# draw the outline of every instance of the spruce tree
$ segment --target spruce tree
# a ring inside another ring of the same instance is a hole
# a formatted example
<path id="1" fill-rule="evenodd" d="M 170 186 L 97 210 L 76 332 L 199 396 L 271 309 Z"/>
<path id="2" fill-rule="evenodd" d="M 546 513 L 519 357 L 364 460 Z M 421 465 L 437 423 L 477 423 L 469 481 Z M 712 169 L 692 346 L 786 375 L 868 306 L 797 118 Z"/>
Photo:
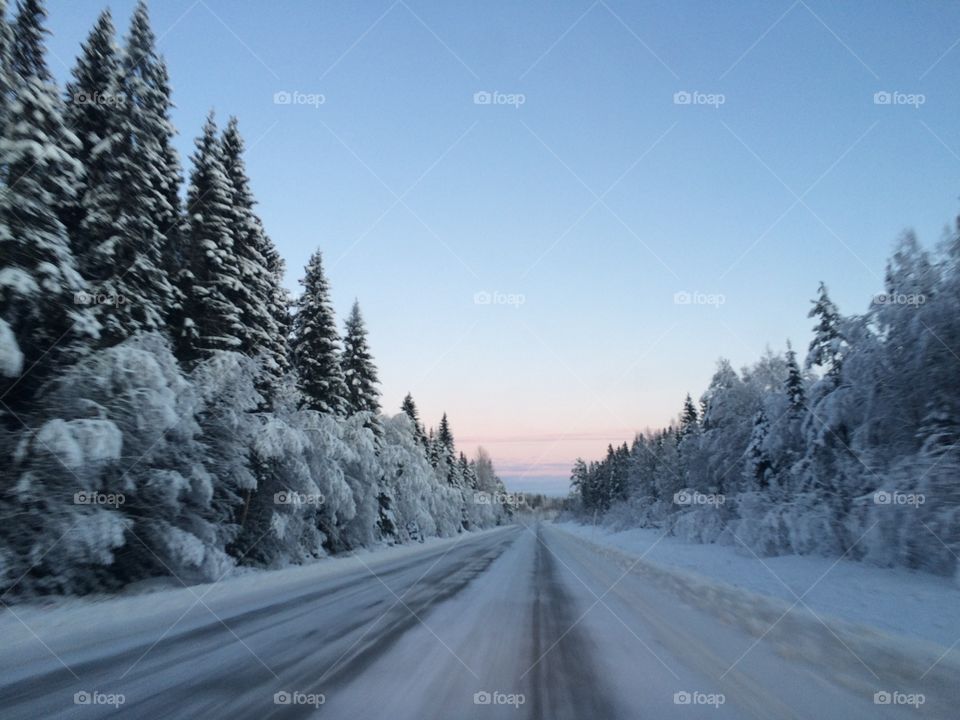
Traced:
<path id="1" fill-rule="evenodd" d="M 838 310 L 829 297 L 825 284 L 821 282 L 818 289 L 818 298 L 813 303 L 814 307 L 808 312 L 808 317 L 818 319 L 817 325 L 813 328 L 814 336 L 810 344 L 806 362 L 807 369 L 814 365 L 826 368 L 826 375 L 835 383 L 839 382 L 844 352 L 844 341 L 840 327 L 841 320 Z"/>
<path id="2" fill-rule="evenodd" d="M 236 118 L 231 118 L 222 136 L 222 151 L 225 170 L 230 182 L 230 227 L 233 243 L 233 253 L 238 264 L 242 281 L 235 291 L 236 303 L 240 310 L 242 326 L 238 350 L 252 357 L 257 356 L 263 360 L 264 373 L 260 388 L 268 396 L 288 368 L 284 327 L 280 324 L 276 302 L 282 291 L 278 286 L 281 281 L 275 265 L 278 257 L 254 209 L 255 202 L 243 160 L 244 144 L 239 132 Z"/>
<path id="3" fill-rule="evenodd" d="M 747 479 L 751 486 L 762 490 L 769 486 L 769 475 L 772 469 L 772 463 L 766 451 L 766 443 L 770 430 L 770 425 L 765 412 L 762 408 L 755 414 L 752 432 L 746 452 L 746 471 Z"/>
<path id="4" fill-rule="evenodd" d="M 371 412 L 375 420 L 381 411 L 379 396 L 377 370 L 370 352 L 367 340 L 367 331 L 360 311 L 359 304 L 355 301 L 346 320 L 341 364 L 347 391 L 346 397 L 348 413 Z"/>
<path id="5" fill-rule="evenodd" d="M 419 444 L 426 447 L 427 439 L 425 431 L 419 417 L 419 413 L 411 394 L 409 392 L 405 397 L 401 406 L 402 411 L 409 417 L 413 424 L 415 436 Z"/>
<path id="6" fill-rule="evenodd" d="M 188 253 L 180 279 L 183 296 L 183 321 L 177 338 L 178 354 L 181 360 L 189 363 L 204 359 L 217 350 L 241 351 L 244 329 L 239 302 L 243 280 L 239 258 L 235 252 L 231 227 L 233 218 L 231 185 L 224 166 L 222 149 L 217 128 L 211 112 L 197 141 L 187 198 L 189 215 L 185 243 Z"/>
<path id="7" fill-rule="evenodd" d="M 155 188 L 163 163 L 163 150 L 157 139 L 162 120 L 155 110 L 170 100 L 151 78 L 157 61 L 144 5 L 136 9 L 125 51 L 119 54 L 114 46 L 112 22 L 108 13 L 102 14 L 84 46 L 68 89 L 69 121 L 81 139 L 81 158 L 86 168 L 74 242 L 91 295 L 105 296 L 111 302 L 94 304 L 94 310 L 104 329 L 102 342 L 107 345 L 122 341 L 138 331 L 164 331 L 170 310 L 178 304 L 178 295 L 166 264 L 170 248 L 165 225 L 169 223 L 168 202 Z"/>
<path id="8" fill-rule="evenodd" d="M 796 359 L 796 355 L 788 339 L 787 344 L 786 362 L 787 364 L 787 375 L 784 388 L 790 404 L 791 411 L 796 412 L 802 410 L 805 406 L 805 400 L 804 383 L 802 375 Z"/>
<path id="9" fill-rule="evenodd" d="M 327 280 L 323 273 L 321 252 L 317 251 L 311 257 L 302 283 L 304 290 L 297 303 L 297 312 L 294 318 L 291 345 L 293 359 L 299 375 L 298 379 L 303 405 L 322 413 L 344 415 L 346 408 L 346 388 L 340 362 L 340 344 Z"/>
<path id="10" fill-rule="evenodd" d="M 174 331 L 184 324 L 183 306 L 184 298 L 175 279 L 191 253 L 184 245 L 185 225 L 181 210 L 180 191 L 182 176 L 179 158 L 173 146 L 175 130 L 170 119 L 172 105 L 170 84 L 166 66 L 156 49 L 156 40 L 151 28 L 146 3 L 140 0 L 135 8 L 124 47 L 120 91 L 124 99 L 125 138 L 132 150 L 123 155 L 126 186 L 131 197 L 139 206 L 135 215 L 140 219 L 137 236 L 149 239 L 149 254 L 159 254 L 156 272 L 172 280 L 164 285 L 152 277 L 147 293 L 165 313 Z"/>
<path id="11" fill-rule="evenodd" d="M 9 355 L 17 357 L 19 368 L 6 367 L 0 395 L 14 412 L 24 411 L 36 389 L 53 368 L 72 361 L 85 353 L 100 331 L 85 304 L 77 302 L 82 285 L 64 221 L 76 204 L 75 190 L 83 171 L 75 157 L 79 145 L 76 136 L 64 125 L 62 102 L 44 60 L 45 10 L 39 0 L 19 2 L 11 50 L 11 101 L 0 147 L 0 166 L 5 174 L 0 201 L 0 317 Z"/>
<path id="12" fill-rule="evenodd" d="M 446 470 L 446 478 L 449 484 L 453 485 L 457 484 L 457 475 L 455 441 L 448 420 L 447 414 L 444 412 L 441 419 L 435 441 L 436 450 L 438 457 L 438 461 L 444 462 Z"/>
<path id="13" fill-rule="evenodd" d="M 698 429 L 699 420 L 696 406 L 695 406 L 689 393 L 685 397 L 684 405 L 680 421 L 680 431 L 678 437 L 678 442 Z"/>

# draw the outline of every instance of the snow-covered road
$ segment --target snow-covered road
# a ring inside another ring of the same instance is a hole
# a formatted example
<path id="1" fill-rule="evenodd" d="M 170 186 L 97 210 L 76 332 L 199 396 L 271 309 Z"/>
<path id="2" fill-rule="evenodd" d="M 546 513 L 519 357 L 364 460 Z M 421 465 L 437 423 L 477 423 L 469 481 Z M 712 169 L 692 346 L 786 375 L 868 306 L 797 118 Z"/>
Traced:
<path id="1" fill-rule="evenodd" d="M 171 593 L 160 592 L 138 601 L 158 603 L 155 625 L 117 636 L 107 615 L 97 628 L 41 627 L 42 615 L 24 616 L 37 635 L 0 648 L 0 715 L 5 718 L 76 717 L 322 717 L 351 719 L 612 718 L 831 718 L 944 717 L 954 698 L 930 695 L 930 688 L 885 686 L 883 669 L 867 665 L 838 639 L 830 669 L 823 669 L 750 632 L 682 599 L 560 529 L 545 523 L 502 528 L 381 558 L 345 562 L 343 567 L 299 574 L 297 585 L 279 584 L 277 593 L 212 594 L 182 614 Z M 902 692 L 896 704 L 875 704 L 873 691 Z M 904 703 L 912 692 L 926 692 L 925 702 L 918 707 Z M 170 617 L 182 619 L 168 631 Z M 110 601 L 99 605 L 109 615 Z"/>

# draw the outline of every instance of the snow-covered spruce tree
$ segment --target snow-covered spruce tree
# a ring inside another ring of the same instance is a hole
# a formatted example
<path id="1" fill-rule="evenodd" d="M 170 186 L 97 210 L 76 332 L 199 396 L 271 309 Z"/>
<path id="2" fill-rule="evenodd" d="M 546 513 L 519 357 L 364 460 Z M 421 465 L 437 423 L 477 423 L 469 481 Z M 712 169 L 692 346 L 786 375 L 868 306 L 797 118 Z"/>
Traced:
<path id="1" fill-rule="evenodd" d="M 434 443 L 436 447 L 439 465 L 448 483 L 453 486 L 458 486 L 458 477 L 455 450 L 455 442 L 446 412 L 443 412 Z"/>
<path id="2" fill-rule="evenodd" d="M 85 170 L 82 184 L 77 190 L 79 199 L 77 216 L 69 223 L 73 250 L 83 273 L 87 273 L 86 262 L 95 246 L 96 239 L 80 231 L 87 212 L 114 212 L 118 201 L 116 176 L 119 172 L 119 158 L 122 124 L 120 102 L 120 60 L 111 13 L 105 8 L 82 46 L 81 52 L 72 71 L 72 79 L 66 84 L 64 120 L 79 141 L 76 157 Z M 89 198 L 90 192 L 105 191 L 112 195 L 110 202 L 103 197 Z"/>
<path id="3" fill-rule="evenodd" d="M 796 359 L 796 355 L 788 339 L 787 344 L 786 360 L 788 372 L 784 388 L 788 398 L 791 410 L 794 414 L 802 412 L 805 406 L 805 387 L 804 379 Z"/>
<path id="4" fill-rule="evenodd" d="M 103 295 L 111 302 L 94 302 L 93 309 L 103 328 L 101 342 L 106 345 L 117 343 L 136 332 L 164 332 L 167 314 L 176 301 L 177 293 L 163 264 L 169 240 L 160 224 L 163 199 L 152 188 L 152 177 L 161 159 L 149 122 L 151 115 L 141 85 L 130 81 L 127 72 L 139 78 L 140 66 L 132 68 L 126 53 L 118 54 L 114 46 L 113 29 L 109 14 L 104 13 L 94 28 L 75 67 L 73 80 L 68 87 L 68 118 L 83 143 L 81 156 L 87 169 L 74 241 L 92 301 Z M 136 13 L 130 41 L 137 40 L 143 33 Z"/>
<path id="5" fill-rule="evenodd" d="M 818 289 L 818 296 L 808 314 L 809 318 L 817 318 L 817 325 L 813 328 L 814 336 L 810 344 L 806 361 L 806 367 L 818 366 L 824 368 L 827 376 L 835 384 L 839 381 L 845 349 L 845 342 L 840 328 L 841 320 L 839 312 L 830 298 L 825 284 L 821 282 Z"/>
<path id="6" fill-rule="evenodd" d="M 245 331 L 241 309 L 238 302 L 243 282 L 239 256 L 235 252 L 231 230 L 232 214 L 232 189 L 224 167 L 222 147 L 212 112 L 197 140 L 187 198 L 188 218 L 185 242 L 185 266 L 180 275 L 180 285 L 183 296 L 183 312 L 179 327 L 173 328 L 177 336 L 178 357 L 189 366 L 221 350 L 239 351 L 243 344 L 241 339 Z"/>
<path id="7" fill-rule="evenodd" d="M 55 367 L 60 369 L 84 354 L 100 331 L 87 306 L 75 302 L 82 285 L 64 221 L 73 211 L 82 168 L 74 157 L 79 144 L 75 135 L 64 125 L 62 101 L 45 63 L 43 42 L 45 10 L 39 0 L 25 0 L 19 4 L 14 27 L 10 74 L 12 88 L 0 145 L 0 167 L 4 172 L 0 210 L 0 333 L 3 378 L 0 387 L 6 405 L 15 413 L 25 413 L 38 388 Z"/>
<path id="8" fill-rule="evenodd" d="M 236 302 L 241 314 L 240 346 L 236 349 L 249 356 L 261 358 L 263 369 L 262 387 L 265 395 L 269 395 L 289 368 L 284 330 L 277 316 L 276 299 L 282 294 L 278 286 L 281 280 L 271 261 L 277 256 L 254 209 L 255 202 L 243 158 L 244 146 L 236 118 L 230 118 L 222 137 L 223 166 L 230 181 L 230 229 L 233 240 L 233 250 L 241 275 L 241 281 L 235 290 Z"/>
<path id="9" fill-rule="evenodd" d="M 346 320 L 341 359 L 341 365 L 347 390 L 346 401 L 348 413 L 368 412 L 372 414 L 372 429 L 379 435 L 379 428 L 377 423 L 380 407 L 377 370 L 367 342 L 367 331 L 359 307 L 359 303 L 355 301 Z"/>
<path id="10" fill-rule="evenodd" d="M 297 302 L 297 309 L 293 325 L 291 344 L 292 356 L 297 370 L 303 405 L 322 413 L 341 415 L 346 411 L 346 391 L 340 357 L 340 341 L 330 298 L 328 282 L 323 272 L 321 252 L 317 251 L 312 255 L 306 269 L 305 277 L 301 280 L 304 290 Z"/>
<path id="11" fill-rule="evenodd" d="M 408 416 L 413 424 L 414 433 L 417 440 L 425 449 L 427 441 L 426 432 L 419 418 L 419 413 L 411 393 L 408 392 L 403 401 L 401 407 L 402 411 Z"/>
<path id="12" fill-rule="evenodd" d="M 180 191 L 183 179 L 179 156 L 172 145 L 176 132 L 170 118 L 172 105 L 169 77 L 166 65 L 156 48 L 156 40 L 151 28 L 146 2 L 139 0 L 132 17 L 123 55 L 121 91 L 124 101 L 125 118 L 130 135 L 129 140 L 140 152 L 125 155 L 130 165 L 126 171 L 143 204 L 145 232 L 151 224 L 163 239 L 161 243 L 162 266 L 169 278 L 175 278 L 189 254 L 183 247 L 185 227 L 181 209 Z M 175 281 L 170 298 L 163 301 L 168 303 L 168 323 L 176 329 L 183 318 L 181 305 L 184 300 Z"/>

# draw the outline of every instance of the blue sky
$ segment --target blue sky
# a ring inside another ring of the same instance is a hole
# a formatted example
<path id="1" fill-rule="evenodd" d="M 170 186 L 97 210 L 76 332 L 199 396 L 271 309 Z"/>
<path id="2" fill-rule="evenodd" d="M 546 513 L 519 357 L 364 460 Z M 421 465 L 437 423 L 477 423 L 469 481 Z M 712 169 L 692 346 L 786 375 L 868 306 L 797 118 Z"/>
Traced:
<path id="1" fill-rule="evenodd" d="M 208 110 L 237 115 L 248 142 L 248 165 L 265 225 L 287 261 L 291 289 L 313 249 L 323 249 L 339 313 L 358 297 L 368 322 L 388 410 L 411 390 L 430 424 L 446 409 L 462 446 L 485 445 L 511 488 L 563 492 L 573 458 L 600 456 L 607 443 L 628 439 L 635 430 L 664 425 L 675 415 L 686 392 L 702 392 L 720 355 L 740 366 L 790 339 L 801 350 L 809 340 L 808 302 L 823 279 L 843 312 L 861 312 L 881 286 L 884 262 L 898 233 L 910 226 L 931 246 L 957 211 L 960 186 L 960 98 L 954 81 L 960 66 L 960 4 L 942 3 L 784 1 L 744 2 L 460 2 L 425 0 L 232 2 L 227 0 L 154 0 L 152 21 L 171 72 L 183 163 Z M 100 0 L 50 0 L 51 66 L 62 79 L 102 6 Z M 277 92 L 323 96 L 323 104 L 275 104 Z M 477 91 L 522 96 L 522 102 L 476 104 Z M 133 1 L 109 4 L 124 33 Z M 676 303 L 683 291 L 714 304 Z M 676 104 L 677 92 L 698 93 L 696 103 Z M 877 92 L 899 93 L 889 105 L 874 102 Z"/>

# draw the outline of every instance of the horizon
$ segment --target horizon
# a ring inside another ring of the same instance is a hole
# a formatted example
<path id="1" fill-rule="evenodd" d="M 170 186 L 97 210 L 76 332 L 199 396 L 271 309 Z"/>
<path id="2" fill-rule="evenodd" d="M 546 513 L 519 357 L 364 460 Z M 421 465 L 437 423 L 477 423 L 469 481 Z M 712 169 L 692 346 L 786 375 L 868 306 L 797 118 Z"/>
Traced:
<path id="1" fill-rule="evenodd" d="M 960 59 L 955 35 L 960 7 L 879 4 L 867 23 L 857 11 L 814 2 L 750 3 L 731 8 L 578 2 L 450 8 L 436 2 L 293 4 L 290 12 L 211 0 L 172 0 L 149 8 L 159 46 L 170 68 L 181 164 L 188 170 L 193 141 L 212 105 L 221 126 L 234 114 L 248 143 L 247 163 L 262 220 L 287 263 L 286 286 L 296 294 L 309 253 L 322 249 L 340 325 L 355 297 L 361 302 L 380 376 L 384 410 L 393 415 L 409 390 L 429 427 L 447 411 L 455 435 L 467 452 L 484 445 L 509 489 L 565 495 L 574 458 L 594 459 L 646 428 L 664 427 L 677 415 L 687 392 L 699 398 L 721 356 L 738 369 L 790 340 L 802 359 L 812 332 L 806 313 L 822 279 L 843 313 L 860 313 L 883 288 L 884 264 L 899 233 L 912 226 L 924 246 L 932 247 L 957 211 L 960 137 L 952 121 L 960 107 L 949 85 Z M 52 71 L 62 84 L 103 4 L 93 1 L 48 3 Z M 134 0 L 110 3 L 119 35 L 125 34 Z"/>

